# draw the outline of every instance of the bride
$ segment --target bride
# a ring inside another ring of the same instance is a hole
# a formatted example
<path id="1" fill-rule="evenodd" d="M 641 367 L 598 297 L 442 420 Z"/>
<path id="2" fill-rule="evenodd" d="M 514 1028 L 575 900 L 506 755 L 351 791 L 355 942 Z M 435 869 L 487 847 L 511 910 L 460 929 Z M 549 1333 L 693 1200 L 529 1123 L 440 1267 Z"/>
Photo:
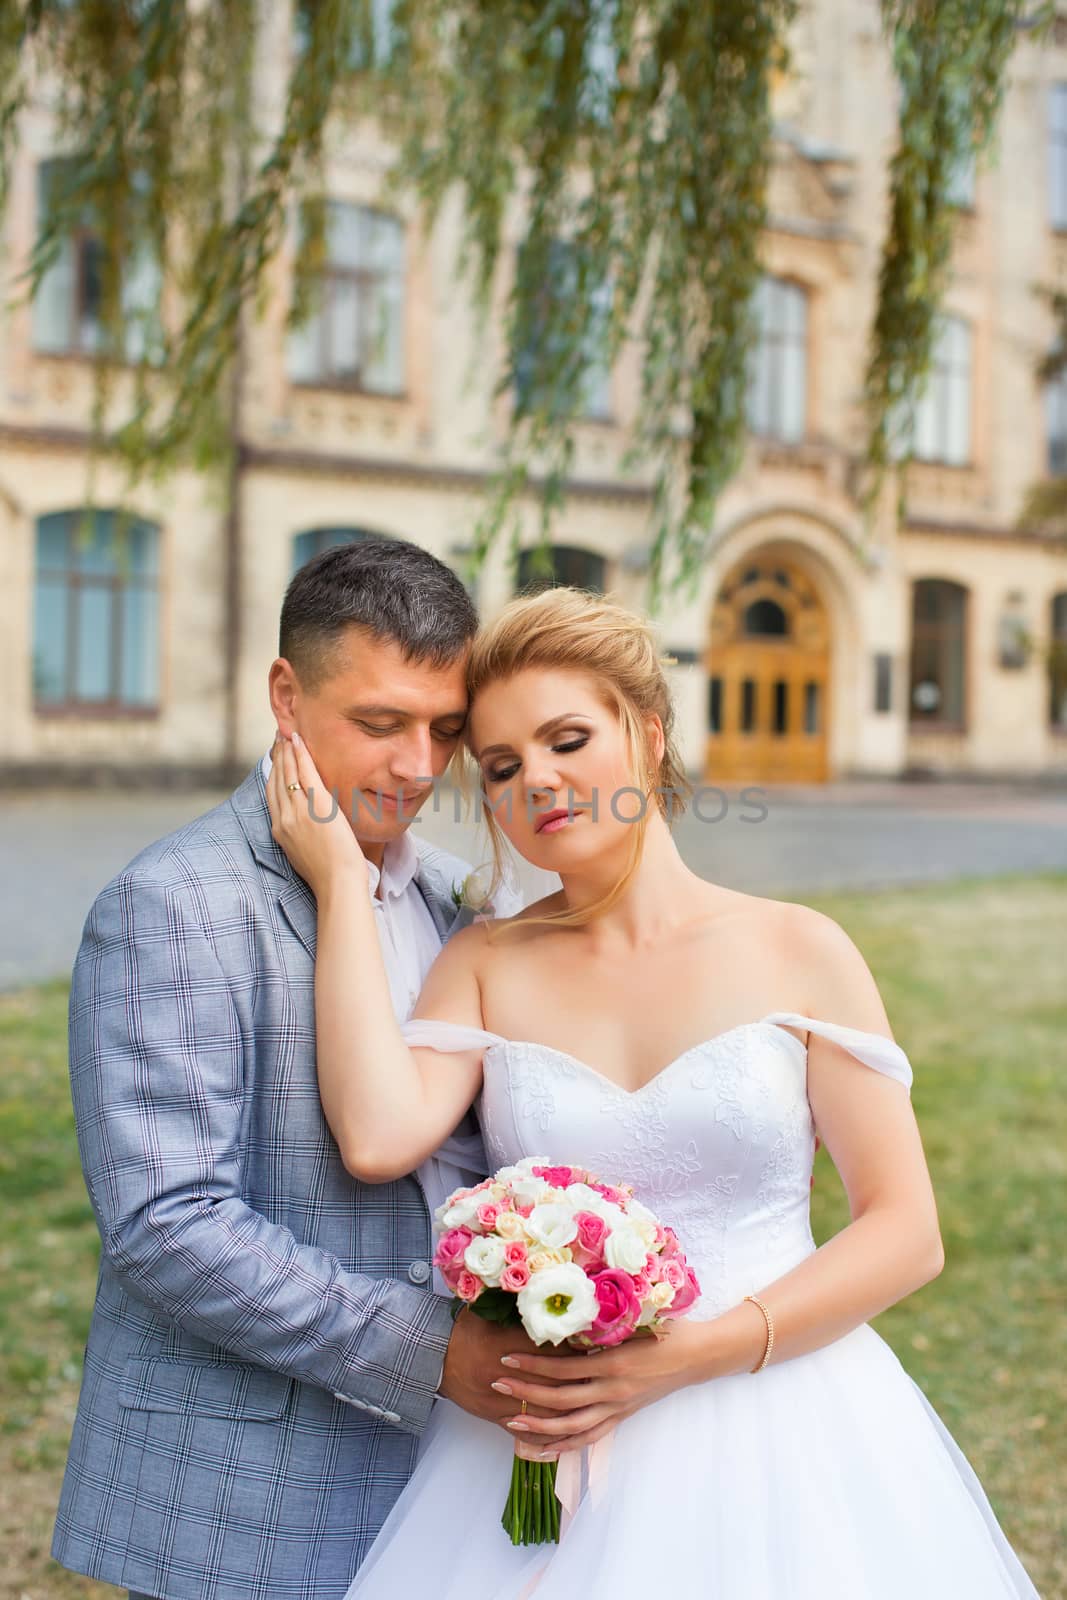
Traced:
<path id="1" fill-rule="evenodd" d="M 502 1427 L 439 1399 L 415 1470 L 349 1591 L 349 1600 L 384 1600 L 427 1591 L 437 1600 L 631 1600 L 674 1585 L 716 1600 L 996 1600 L 1036 1594 L 972 1470 L 938 1416 L 868 1320 L 939 1275 L 944 1261 L 932 1188 L 909 1095 L 911 1072 L 864 959 L 840 926 L 812 909 L 735 892 L 700 878 L 682 862 L 669 828 L 688 788 L 672 746 L 672 709 L 651 629 L 622 608 L 570 589 L 514 600 L 474 643 L 467 734 L 498 866 L 504 838 L 526 860 L 559 874 L 561 889 L 504 922 L 479 921 L 449 940 L 429 973 L 411 1023 L 396 1023 L 369 907 L 363 858 L 345 817 L 316 823 L 293 784 L 323 792 L 307 746 L 285 743 L 269 789 L 275 837 L 319 898 L 316 1010 L 319 1083 L 326 1115 L 350 1172 L 373 1183 L 420 1168 L 432 1204 L 443 1198 L 444 1170 L 434 1154 L 475 1100 L 491 1168 L 539 1154 L 633 1184 L 638 1197 L 676 1230 L 702 1285 L 699 1303 L 660 1340 L 639 1340 L 599 1354 L 535 1354 L 520 1340 L 492 1386 L 508 1402 Z M 499 1523 L 512 1452 L 547 1459 L 596 1445 L 595 1461 L 559 1546 L 513 1547 Z M 809 1227 L 809 1186 L 817 1127 L 847 1190 L 851 1223 L 817 1249 Z"/>

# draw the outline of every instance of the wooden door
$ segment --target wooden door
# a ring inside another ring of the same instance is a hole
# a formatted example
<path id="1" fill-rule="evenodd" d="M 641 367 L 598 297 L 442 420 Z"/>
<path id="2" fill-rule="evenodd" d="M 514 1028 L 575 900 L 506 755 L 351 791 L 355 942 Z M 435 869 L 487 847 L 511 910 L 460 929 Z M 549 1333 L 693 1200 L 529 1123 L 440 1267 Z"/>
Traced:
<path id="1" fill-rule="evenodd" d="M 802 570 L 777 556 L 755 557 L 747 560 L 726 577 L 715 602 L 705 663 L 708 676 L 706 774 L 707 782 L 825 782 L 828 776 L 827 738 L 830 637 L 827 612 L 814 583 Z"/>

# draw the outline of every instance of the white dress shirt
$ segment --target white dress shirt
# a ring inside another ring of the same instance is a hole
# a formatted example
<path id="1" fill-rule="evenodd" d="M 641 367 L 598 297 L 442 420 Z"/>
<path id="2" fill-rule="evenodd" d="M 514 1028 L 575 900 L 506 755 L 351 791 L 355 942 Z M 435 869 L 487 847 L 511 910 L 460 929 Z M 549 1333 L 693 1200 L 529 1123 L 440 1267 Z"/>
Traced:
<path id="1" fill-rule="evenodd" d="M 428 971 L 441 947 L 441 940 L 422 894 L 414 880 L 420 857 L 408 828 L 400 835 L 385 845 L 381 871 L 373 862 L 367 861 L 369 891 L 395 1015 L 400 1022 L 409 1019 Z M 264 779 L 269 778 L 272 764 L 269 752 L 261 763 Z"/>

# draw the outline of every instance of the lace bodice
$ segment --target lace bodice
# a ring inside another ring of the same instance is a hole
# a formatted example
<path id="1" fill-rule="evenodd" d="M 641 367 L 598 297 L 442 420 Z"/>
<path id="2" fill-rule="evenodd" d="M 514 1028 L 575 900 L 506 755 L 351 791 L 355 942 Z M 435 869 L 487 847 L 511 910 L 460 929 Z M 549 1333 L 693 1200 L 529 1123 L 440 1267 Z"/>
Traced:
<path id="1" fill-rule="evenodd" d="M 478 1109 L 490 1170 L 532 1154 L 589 1168 L 606 1180 L 633 1183 L 638 1197 L 677 1232 L 700 1279 L 703 1293 L 694 1315 L 715 1316 L 816 1249 L 808 1218 L 815 1131 L 806 1092 L 806 1047 L 786 1025 L 826 1037 L 849 1051 L 857 1060 L 910 1089 L 912 1073 L 905 1051 L 888 1038 L 790 1012 L 774 1012 L 694 1044 L 636 1091 L 626 1091 L 591 1066 L 556 1048 L 428 1019 L 414 1019 L 402 1026 L 408 1044 L 448 1052 L 484 1046 L 484 1083 Z"/>

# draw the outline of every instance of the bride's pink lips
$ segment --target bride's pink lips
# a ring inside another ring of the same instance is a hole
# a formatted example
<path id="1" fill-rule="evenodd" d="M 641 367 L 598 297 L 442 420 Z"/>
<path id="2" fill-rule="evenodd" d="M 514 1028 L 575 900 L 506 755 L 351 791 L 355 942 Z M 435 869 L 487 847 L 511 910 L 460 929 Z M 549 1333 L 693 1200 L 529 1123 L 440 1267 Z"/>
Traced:
<path id="1" fill-rule="evenodd" d="M 548 813 L 537 824 L 535 830 L 539 834 L 556 832 L 569 823 L 576 820 L 575 814 L 565 810 L 555 810 Z"/>

